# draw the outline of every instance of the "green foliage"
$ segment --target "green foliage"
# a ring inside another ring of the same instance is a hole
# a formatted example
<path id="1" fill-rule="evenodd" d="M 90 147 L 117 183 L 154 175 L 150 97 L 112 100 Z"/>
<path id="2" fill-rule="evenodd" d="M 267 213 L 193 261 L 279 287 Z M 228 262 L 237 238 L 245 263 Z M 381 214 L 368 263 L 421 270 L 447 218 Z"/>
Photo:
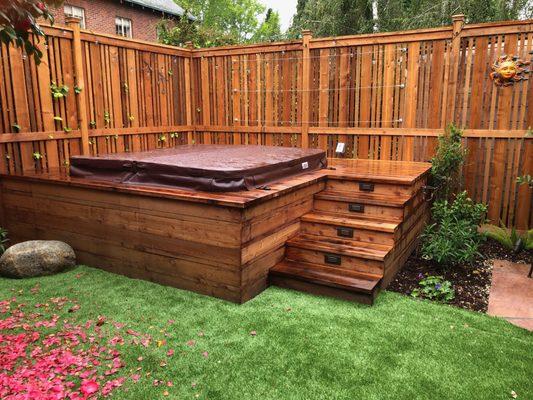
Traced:
<path id="1" fill-rule="evenodd" d="M 444 0 L 308 0 L 298 0 L 296 14 L 289 32 L 290 37 L 296 37 L 300 34 L 302 29 L 311 29 L 316 37 L 345 35 L 415 29 L 451 25 L 451 16 L 455 14 L 465 14 L 466 23 L 486 22 L 515 19 L 527 19 L 533 17 L 533 3 L 528 0 L 458 0 L 454 1 Z M 373 5 L 377 7 L 373 14 Z"/>
<path id="2" fill-rule="evenodd" d="M 158 38 L 161 43 L 169 45 L 184 47 L 188 42 L 192 42 L 195 47 L 211 47 L 229 45 L 234 45 L 239 43 L 238 38 L 228 33 L 218 31 L 214 28 L 202 24 L 198 21 L 191 21 L 181 20 L 173 25 L 169 21 L 163 20 L 158 23 L 157 28 Z"/>
<path id="3" fill-rule="evenodd" d="M 35 152 L 31 155 L 33 156 L 34 160 L 38 161 L 42 159 L 43 157 L 41 153 L 39 152 Z"/>
<path id="4" fill-rule="evenodd" d="M 15 132 L 16 133 L 20 132 L 21 128 L 19 124 L 15 123 L 12 126 L 12 128 Z"/>
<path id="5" fill-rule="evenodd" d="M 528 175 L 519 176 L 516 178 L 516 182 L 520 185 L 528 184 L 529 188 L 533 188 L 533 178 L 530 176 L 532 175 L 526 174 Z"/>
<path id="6" fill-rule="evenodd" d="M 7 248 L 7 243 L 9 242 L 8 235 L 8 231 L 3 228 L 0 227 L 0 255 L 4 253 Z"/>
<path id="7" fill-rule="evenodd" d="M 431 161 L 432 165 L 431 169 L 432 183 L 436 190 L 435 194 L 437 199 L 449 198 L 458 191 L 461 185 L 461 169 L 466 155 L 466 151 L 463 147 L 461 142 L 462 136 L 462 131 L 451 124 L 447 129 L 444 135 L 439 136 L 438 141 L 438 146 L 436 154 Z"/>
<path id="8" fill-rule="evenodd" d="M 76 85 L 74 88 L 74 92 L 77 94 L 80 94 L 82 92 L 82 88 Z"/>
<path id="9" fill-rule="evenodd" d="M 466 192 L 460 192 L 452 203 L 447 200 L 436 201 L 432 207 L 432 223 L 426 227 L 421 237 L 422 241 L 421 253 L 424 259 L 431 260 L 444 266 L 462 263 L 471 262 L 478 253 L 478 247 L 483 237 L 478 231 L 479 225 L 483 223 L 487 208 L 485 204 L 475 203 L 467 196 Z"/>
<path id="10" fill-rule="evenodd" d="M 363 33 L 371 33 L 373 30 L 372 0 L 298 0 L 297 7 L 297 12 L 293 19 L 293 22 L 289 31 L 289 37 L 297 37 L 301 33 L 302 29 L 311 29 L 315 37 L 336 36 Z"/>
<path id="11" fill-rule="evenodd" d="M 269 8 L 267 12 L 264 20 L 259 27 L 254 33 L 251 38 L 251 42 L 257 43 L 281 40 L 283 39 L 283 35 L 281 34 L 279 13 Z"/>
<path id="12" fill-rule="evenodd" d="M 487 225 L 485 228 L 485 235 L 495 240 L 510 250 L 518 253 L 523 250 L 533 250 L 533 229 L 529 230 L 521 235 L 515 228 L 507 229 L 503 224 L 499 227 L 495 225 Z"/>
<path id="13" fill-rule="evenodd" d="M 39 64 L 42 57 L 42 51 L 33 43 L 30 34 L 34 33 L 35 37 L 44 36 L 44 33 L 39 25 L 38 20 L 47 20 L 53 23 L 53 17 L 49 11 L 49 7 L 56 7 L 62 4 L 63 0 L 14 0 L 2 2 L 0 8 L 0 42 L 7 44 L 13 44 L 22 49 L 27 55 L 34 56 L 37 64 Z"/>
<path id="14" fill-rule="evenodd" d="M 520 19 L 531 15 L 531 7 L 526 0 L 517 0 L 513 1 L 503 0 L 456 0 L 452 2 L 445 0 L 409 0 L 405 1 L 389 0 L 377 0 L 379 17 L 378 26 L 379 31 L 391 31 L 432 27 L 452 24 L 451 16 L 455 14 L 465 14 L 466 23 L 473 23 Z"/>
<path id="15" fill-rule="evenodd" d="M 440 276 L 429 276 L 419 281 L 419 288 L 415 289 L 411 292 L 411 297 L 423 298 L 444 302 L 449 302 L 455 298 L 455 292 L 452 283 Z"/>
<path id="16" fill-rule="evenodd" d="M 50 86 L 51 91 L 53 99 L 58 99 L 63 98 L 68 95 L 69 90 L 68 86 L 64 85 L 57 85 L 56 82 L 52 82 Z"/>
<path id="17" fill-rule="evenodd" d="M 162 20 L 157 27 L 159 42 L 170 45 L 184 46 L 190 41 L 197 47 L 208 47 L 230 45 L 253 42 L 278 40 L 281 36 L 279 24 L 279 14 L 270 10 L 265 13 L 265 7 L 257 0 L 189 0 L 179 4 L 186 9 L 188 14 L 198 17 L 194 20 L 183 18 L 178 21 L 172 21 Z M 265 15 L 264 22 L 260 24 L 259 20 Z"/>
<path id="18" fill-rule="evenodd" d="M 104 111 L 104 121 L 106 126 L 110 124 L 111 120 L 111 117 L 109 112 L 108 111 Z"/>

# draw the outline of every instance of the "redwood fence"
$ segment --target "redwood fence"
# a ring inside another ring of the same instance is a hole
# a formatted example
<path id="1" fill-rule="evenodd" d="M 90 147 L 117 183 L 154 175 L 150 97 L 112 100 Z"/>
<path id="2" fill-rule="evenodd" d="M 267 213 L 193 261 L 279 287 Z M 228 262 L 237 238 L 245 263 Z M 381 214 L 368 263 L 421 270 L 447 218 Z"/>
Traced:
<path id="1" fill-rule="evenodd" d="M 527 136 L 527 129 L 533 125 L 533 82 L 528 79 L 507 87 L 496 87 L 489 77 L 492 63 L 502 54 L 515 55 L 526 61 L 533 57 L 533 21 L 511 21 L 487 24 L 465 25 L 462 16 L 457 16 L 450 27 L 401 32 L 313 39 L 310 32 L 304 32 L 302 40 L 269 44 L 201 49 L 185 49 L 131 40 L 80 30 L 77 22 L 71 21 L 68 27 L 48 27 L 43 61 L 39 66 L 16 49 L 2 45 L 0 59 L 0 173 L 37 171 L 66 166 L 71 155 L 141 150 L 190 143 L 253 144 L 320 147 L 333 157 L 337 142 L 346 142 L 346 158 L 428 161 L 435 152 L 438 134 L 451 122 L 465 130 L 464 143 L 469 152 L 463 174 L 465 185 L 473 199 L 489 203 L 489 219 L 526 229 L 532 226 L 532 190 L 516 183 L 516 176 L 533 173 L 533 138 Z M 67 96 L 54 99 L 50 86 L 68 86 Z"/>

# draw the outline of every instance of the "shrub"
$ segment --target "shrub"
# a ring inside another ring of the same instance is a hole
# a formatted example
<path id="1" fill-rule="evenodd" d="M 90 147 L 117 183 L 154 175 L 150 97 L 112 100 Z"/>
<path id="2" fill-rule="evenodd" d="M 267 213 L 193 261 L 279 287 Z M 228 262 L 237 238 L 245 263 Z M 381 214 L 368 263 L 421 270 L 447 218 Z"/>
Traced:
<path id="1" fill-rule="evenodd" d="M 494 225 L 487 225 L 485 235 L 497 241 L 505 247 L 517 253 L 525 249 L 528 250 L 533 250 L 533 229 L 530 230 L 521 235 L 517 232 L 515 228 L 507 229 L 503 224 L 499 227 Z"/>
<path id="2" fill-rule="evenodd" d="M 476 204 L 468 197 L 466 192 L 460 192 L 453 202 L 442 200 L 436 201 L 432 207 L 432 223 L 426 227 L 422 235 L 422 243 L 421 252 L 424 259 L 431 260 L 442 265 L 451 265 L 460 263 L 471 262 L 478 253 L 478 248 L 483 236 L 478 231 L 480 224 L 484 222 L 487 208 L 485 204 Z"/>
<path id="3" fill-rule="evenodd" d="M 451 124 L 447 129 L 445 135 L 439 136 L 438 141 L 438 146 L 436 154 L 431 160 L 432 166 L 431 170 L 432 184 L 435 188 L 435 195 L 436 199 L 450 198 L 450 196 L 457 192 L 461 185 L 461 170 L 467 151 L 463 149 L 461 141 L 462 137 L 462 131 Z"/>
<path id="4" fill-rule="evenodd" d="M 429 276 L 419 282 L 419 288 L 415 289 L 411 292 L 411 297 L 424 298 L 439 301 L 445 302 L 449 302 L 455 298 L 455 292 L 452 284 L 449 280 L 445 280 L 440 276 Z"/>
<path id="5" fill-rule="evenodd" d="M 4 253 L 7 247 L 7 243 L 9 242 L 8 235 L 8 231 L 0 227 L 0 255 Z"/>

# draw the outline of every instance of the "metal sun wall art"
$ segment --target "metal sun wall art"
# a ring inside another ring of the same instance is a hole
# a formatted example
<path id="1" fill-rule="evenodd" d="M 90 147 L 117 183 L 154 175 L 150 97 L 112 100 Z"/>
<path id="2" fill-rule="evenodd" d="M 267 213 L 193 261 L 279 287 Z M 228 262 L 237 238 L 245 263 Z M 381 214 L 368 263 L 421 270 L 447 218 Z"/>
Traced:
<path id="1" fill-rule="evenodd" d="M 494 63 L 491 68 L 494 71 L 489 74 L 491 78 L 497 86 L 510 86 L 517 82 L 528 79 L 527 74 L 531 71 L 526 67 L 531 63 L 528 61 L 524 61 L 515 56 L 501 55 Z"/>

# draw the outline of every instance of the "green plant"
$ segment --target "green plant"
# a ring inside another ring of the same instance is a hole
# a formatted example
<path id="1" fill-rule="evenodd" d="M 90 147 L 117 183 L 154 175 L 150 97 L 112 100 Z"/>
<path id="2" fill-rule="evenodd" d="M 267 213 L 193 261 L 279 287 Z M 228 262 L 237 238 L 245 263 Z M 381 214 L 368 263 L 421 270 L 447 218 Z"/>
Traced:
<path id="1" fill-rule="evenodd" d="M 53 117 L 54 121 L 58 121 L 59 122 L 63 121 L 62 117 L 58 116 L 55 116 Z"/>
<path id="2" fill-rule="evenodd" d="M 107 124 L 108 126 L 111 120 L 111 117 L 109 112 L 108 111 L 104 111 L 104 121 L 107 127 Z"/>
<path id="3" fill-rule="evenodd" d="M 90 120 L 89 125 L 91 128 L 95 128 L 96 126 L 96 121 L 91 121 Z"/>
<path id="4" fill-rule="evenodd" d="M 466 151 L 462 146 L 461 140 L 462 138 L 462 131 L 453 125 L 449 125 L 444 135 L 438 137 L 438 146 L 436 154 L 431 161 L 432 165 L 431 170 L 432 184 L 435 188 L 435 195 L 436 199 L 450 198 L 453 194 L 457 192 L 461 185 L 460 173 L 466 155 Z"/>
<path id="5" fill-rule="evenodd" d="M 55 99 L 63 98 L 63 97 L 67 96 L 69 90 L 68 86 L 64 85 L 59 86 L 54 82 L 51 83 L 50 88 L 52 93 L 52 97 Z"/>
<path id="6" fill-rule="evenodd" d="M 64 132 L 67 133 L 71 132 L 72 130 L 72 128 L 67 127 L 66 125 L 63 129 Z"/>
<path id="7" fill-rule="evenodd" d="M 43 158 L 42 154 L 38 152 L 34 152 L 32 156 L 33 156 L 34 160 L 38 161 L 42 159 Z"/>
<path id="8" fill-rule="evenodd" d="M 485 226 L 485 232 L 486 236 L 497 241 L 505 247 L 517 253 L 524 249 L 529 250 L 533 250 L 533 228 L 521 234 L 514 228 L 508 229 L 502 223 L 501 226 L 491 225 Z"/>
<path id="9" fill-rule="evenodd" d="M 7 247 L 7 243 L 9 242 L 8 235 L 8 231 L 3 228 L 0 227 L 0 255 L 4 253 Z"/>
<path id="10" fill-rule="evenodd" d="M 528 175 L 519 176 L 516 178 L 516 182 L 520 185 L 522 185 L 527 184 L 530 189 L 533 188 L 533 180 L 532 176 L 528 174 Z"/>
<path id="11" fill-rule="evenodd" d="M 64 0 L 13 0 L 11 1 L 3 1 L 0 7 L 0 42 L 8 45 L 13 44 L 22 49 L 25 55 L 33 56 L 37 65 L 40 63 L 42 56 L 42 48 L 39 48 L 38 44 L 40 37 L 45 37 L 44 33 L 39 25 L 42 22 L 49 22 L 53 23 L 54 18 L 50 9 L 60 6 Z"/>
<path id="12" fill-rule="evenodd" d="M 74 92 L 77 94 L 80 94 L 82 92 L 82 88 L 76 85 L 74 88 Z"/>
<path id="13" fill-rule="evenodd" d="M 411 297 L 424 298 L 444 302 L 449 302 L 455 298 L 455 292 L 452 283 L 440 276 L 429 276 L 419 281 L 419 288 L 415 289 L 411 292 Z"/>
<path id="14" fill-rule="evenodd" d="M 15 122 L 12 126 L 13 130 L 17 133 L 20 132 L 21 128 L 20 125 L 19 125 L 16 123 Z"/>
<path id="15" fill-rule="evenodd" d="M 475 203 L 468 197 L 466 192 L 460 192 L 453 201 L 443 200 L 436 201 L 432 207 L 432 223 L 427 226 L 421 236 L 422 241 L 421 252 L 424 259 L 431 260 L 442 265 L 452 265 L 472 261 L 477 254 L 479 245 L 484 236 L 478 232 L 479 226 L 485 221 L 486 205 L 479 203 Z"/>

